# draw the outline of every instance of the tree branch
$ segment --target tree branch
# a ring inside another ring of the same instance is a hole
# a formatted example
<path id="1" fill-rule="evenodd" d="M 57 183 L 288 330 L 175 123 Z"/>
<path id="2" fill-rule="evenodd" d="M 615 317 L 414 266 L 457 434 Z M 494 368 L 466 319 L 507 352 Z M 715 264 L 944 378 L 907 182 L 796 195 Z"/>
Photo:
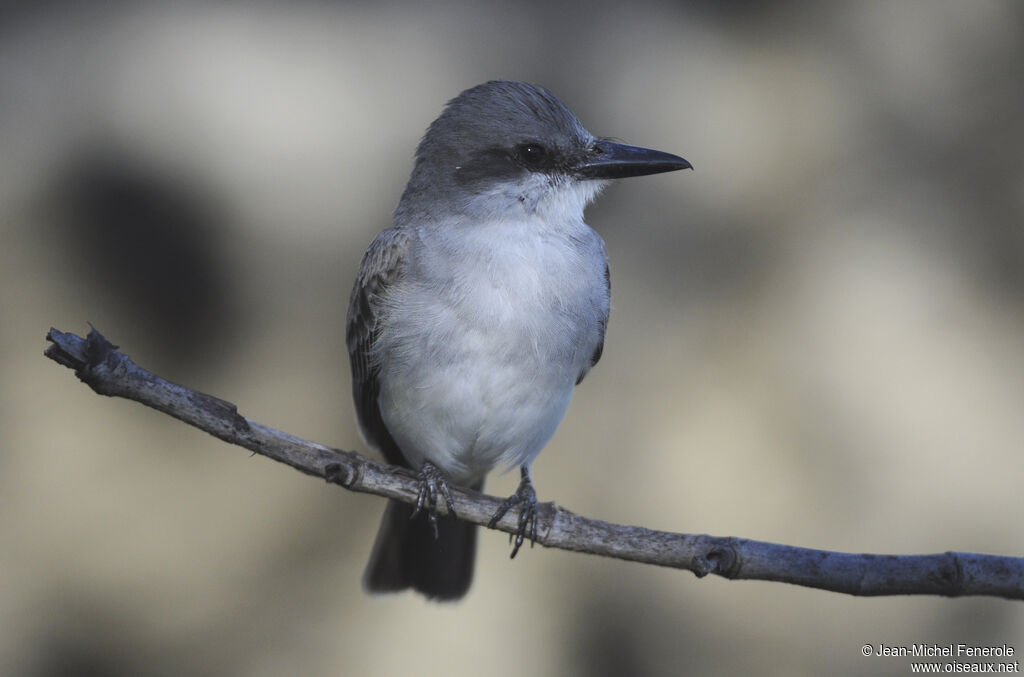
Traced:
<path id="1" fill-rule="evenodd" d="M 1024 558 L 955 552 L 926 555 L 887 555 L 840 553 L 736 538 L 674 533 L 609 523 L 584 517 L 547 502 L 538 508 L 538 541 L 541 545 L 693 571 L 699 578 L 711 573 L 730 579 L 775 581 L 862 596 L 921 594 L 952 596 L 982 595 L 1024 600 Z M 374 462 L 354 452 L 334 449 L 295 437 L 243 417 L 232 403 L 179 386 L 142 369 L 93 328 L 86 338 L 50 329 L 45 356 L 75 371 L 76 376 L 99 394 L 135 400 L 226 441 L 354 491 L 369 493 L 408 503 L 415 502 L 418 488 L 415 476 L 407 470 Z M 459 519 L 485 526 L 501 503 L 500 499 L 452 486 L 452 494 Z M 515 531 L 517 514 L 513 510 L 496 528 L 510 533 Z"/>

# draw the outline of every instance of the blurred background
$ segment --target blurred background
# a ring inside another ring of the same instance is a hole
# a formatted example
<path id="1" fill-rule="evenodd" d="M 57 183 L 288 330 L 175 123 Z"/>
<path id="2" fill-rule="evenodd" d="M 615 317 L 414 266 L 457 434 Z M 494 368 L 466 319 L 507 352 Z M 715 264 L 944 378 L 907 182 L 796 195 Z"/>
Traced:
<path id="1" fill-rule="evenodd" d="M 89 321 L 141 365 L 172 380 L 235 402 L 245 416 L 321 443 L 366 451 L 355 427 L 343 334 L 348 293 L 364 248 L 390 222 L 420 135 L 450 97 L 486 79 L 507 78 L 540 82 L 564 99 L 592 132 L 681 154 L 697 170 L 617 182 L 588 212 L 588 222 L 605 237 L 612 261 L 613 307 L 604 358 L 579 389 L 562 428 L 533 467 L 539 498 L 614 522 L 855 552 L 926 553 L 956 550 L 1018 555 L 1024 551 L 1024 85 L 1024 5 L 1012 0 L 959 2 L 531 2 L 99 2 L 6 3 L 0 14 L 0 441 L 0 675 L 66 675 L 499 674 L 568 675 L 907 674 L 909 659 L 861 657 L 863 643 L 1009 644 L 1024 652 L 1024 607 L 995 599 L 857 598 L 777 584 L 736 582 L 535 547 L 509 562 L 505 535 L 482 533 L 475 587 L 460 605 L 435 605 L 410 595 L 368 598 L 359 583 L 384 502 L 325 484 L 216 440 L 132 402 L 100 398 L 42 355 L 48 327 L 85 334 Z M 489 480 L 490 493 L 508 495 L 518 481 L 514 472 Z"/>

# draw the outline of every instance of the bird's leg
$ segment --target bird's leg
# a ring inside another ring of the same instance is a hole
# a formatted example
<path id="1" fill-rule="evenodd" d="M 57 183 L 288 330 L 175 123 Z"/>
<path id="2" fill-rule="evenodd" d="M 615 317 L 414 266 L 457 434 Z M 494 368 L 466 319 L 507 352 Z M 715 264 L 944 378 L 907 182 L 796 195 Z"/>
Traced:
<path id="1" fill-rule="evenodd" d="M 494 528 L 510 508 L 518 504 L 523 504 L 520 510 L 517 530 L 514 534 L 514 545 L 510 557 L 514 558 L 523 542 L 525 537 L 529 538 L 532 546 L 536 542 L 537 522 L 537 500 L 527 465 L 522 465 L 521 470 L 521 481 L 515 493 L 510 496 L 498 509 L 488 524 L 488 528 Z M 513 534 L 510 534 L 510 541 L 512 540 Z"/>
<path id="2" fill-rule="evenodd" d="M 425 461 L 418 474 L 420 484 L 416 503 L 410 519 L 414 518 L 426 507 L 428 519 L 432 527 L 435 539 L 438 539 L 437 510 L 439 495 L 444 499 L 449 515 L 454 517 L 456 513 L 453 500 L 450 493 L 447 481 L 439 469 L 429 461 Z"/>

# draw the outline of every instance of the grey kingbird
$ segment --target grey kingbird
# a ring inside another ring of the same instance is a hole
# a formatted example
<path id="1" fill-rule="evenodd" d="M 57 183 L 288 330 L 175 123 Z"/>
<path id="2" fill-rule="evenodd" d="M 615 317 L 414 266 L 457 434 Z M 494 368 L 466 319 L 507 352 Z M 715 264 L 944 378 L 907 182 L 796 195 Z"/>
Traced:
<path id="1" fill-rule="evenodd" d="M 350 299 L 347 330 L 356 412 L 363 437 L 391 463 L 418 471 L 422 486 L 417 507 L 389 501 L 364 577 L 364 584 L 372 593 L 412 588 L 433 599 L 458 599 L 471 583 L 475 556 L 475 525 L 434 514 L 442 497 L 453 514 L 447 482 L 481 491 L 485 476 L 495 467 L 521 467 L 521 484 L 490 522 L 492 527 L 508 509 L 521 504 L 514 554 L 524 538 L 536 536 L 536 497 L 529 475 L 529 466 L 554 433 L 566 412 L 574 388 L 601 357 L 610 301 L 608 258 L 602 238 L 583 222 L 584 208 L 611 179 L 692 168 L 682 157 L 593 137 L 559 99 L 542 87 L 518 82 L 492 81 L 464 91 L 449 103 L 427 130 L 416 151 L 414 168 L 395 213 L 392 227 L 379 234 L 365 253 Z"/>

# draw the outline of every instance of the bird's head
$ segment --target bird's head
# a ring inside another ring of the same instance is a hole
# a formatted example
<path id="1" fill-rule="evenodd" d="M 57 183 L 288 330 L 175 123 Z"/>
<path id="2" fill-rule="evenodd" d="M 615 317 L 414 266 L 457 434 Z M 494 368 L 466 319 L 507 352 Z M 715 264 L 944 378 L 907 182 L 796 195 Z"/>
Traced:
<path id="1" fill-rule="evenodd" d="M 467 90 L 449 102 L 439 118 L 430 125 L 417 150 L 415 168 L 399 208 L 437 218 L 447 213 L 468 215 L 473 218 L 521 218 L 525 214 L 557 219 L 582 217 L 583 209 L 610 179 L 672 171 L 692 167 L 685 159 L 668 153 L 618 143 L 590 135 L 570 109 L 545 88 L 525 83 L 493 80 Z"/>

